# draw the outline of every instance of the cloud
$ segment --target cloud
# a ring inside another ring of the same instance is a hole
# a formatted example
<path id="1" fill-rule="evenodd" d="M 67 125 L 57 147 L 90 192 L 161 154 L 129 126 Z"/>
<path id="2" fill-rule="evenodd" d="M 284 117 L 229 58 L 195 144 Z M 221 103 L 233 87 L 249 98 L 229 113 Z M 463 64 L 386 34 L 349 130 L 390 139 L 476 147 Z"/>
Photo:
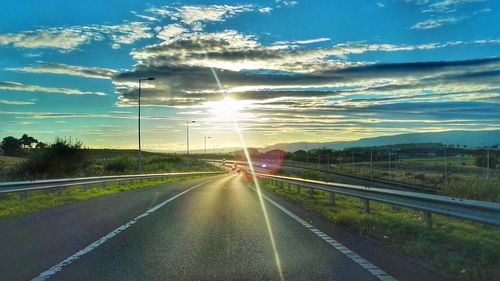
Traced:
<path id="1" fill-rule="evenodd" d="M 7 70 L 19 72 L 34 73 L 41 73 L 58 74 L 76 76 L 91 78 L 104 79 L 110 79 L 117 74 L 117 71 L 110 69 L 98 68 L 90 67 L 74 66 L 62 64 L 42 64 L 38 65 L 18 68 L 7 68 Z"/>
<path id="2" fill-rule="evenodd" d="M 431 29 L 443 26 L 443 25 L 455 23 L 461 20 L 461 18 L 449 17 L 445 18 L 431 19 L 421 22 L 420 22 L 411 27 L 411 29 Z"/>
<path id="3" fill-rule="evenodd" d="M 112 45 L 115 49 L 119 47 L 124 44 L 126 45 L 131 44 L 141 39 L 145 39 L 152 38 L 153 34 L 149 30 L 152 29 L 141 22 L 131 22 L 125 24 L 109 26 L 101 26 L 96 28 L 96 31 L 110 37 L 114 44 Z"/>
<path id="4" fill-rule="evenodd" d="M 26 85 L 19 83 L 7 81 L 1 82 L 0 80 L 0 90 L 22 91 L 31 92 L 39 92 L 59 94 L 72 95 L 94 95 L 103 96 L 107 94 L 100 92 L 86 92 L 75 89 L 61 88 L 46 87 L 34 85 Z"/>
<path id="5" fill-rule="evenodd" d="M 155 18 L 155 17 L 143 15 L 138 13 L 134 11 L 130 12 L 137 17 L 138 17 L 144 20 L 149 21 L 159 21 L 159 19 Z"/>
<path id="6" fill-rule="evenodd" d="M 63 27 L 56 27 L 24 31 L 17 33 L 0 34 L 0 45 L 8 46 L 10 45 L 19 48 L 47 48 L 58 49 L 65 52 L 74 50 L 83 45 L 89 44 L 92 42 L 108 40 L 112 42 L 113 48 L 118 48 L 124 44 L 131 44 L 140 39 L 152 38 L 153 36 L 150 32 L 150 28 L 141 22 L 132 22 L 119 25 L 100 25 Z"/>
<path id="7" fill-rule="evenodd" d="M 350 43 L 338 44 L 328 48 L 298 48 L 287 46 L 285 41 L 278 49 L 275 45 L 265 46 L 260 44 L 254 36 L 244 35 L 231 30 L 217 33 L 189 33 L 174 37 L 170 41 L 133 51 L 132 54 L 137 63 L 134 70 L 117 74 L 113 81 L 119 96 L 118 106 L 129 106 L 136 103 L 136 80 L 140 77 L 153 76 L 158 78 L 143 92 L 143 104 L 179 107 L 181 108 L 203 106 L 206 102 L 220 99 L 221 92 L 228 93 L 240 100 L 249 100 L 262 106 L 262 102 L 276 105 L 285 99 L 302 102 L 307 99 L 338 99 L 337 104 L 352 104 L 352 95 L 380 95 L 386 102 L 408 100 L 410 96 L 426 91 L 449 101 L 461 99 L 468 100 L 475 100 L 477 95 L 486 94 L 493 98 L 488 92 L 498 88 L 496 69 L 499 67 L 498 59 L 454 62 L 435 62 L 387 64 L 368 62 L 353 63 L 337 59 L 348 55 L 369 52 L 387 52 L 425 50 L 471 44 L 497 44 L 497 40 L 479 40 L 468 42 L 462 41 L 413 45 Z M 222 83 L 223 91 L 217 85 L 214 72 Z M 422 96 L 420 100 L 432 96 Z"/>
<path id="8" fill-rule="evenodd" d="M 5 100 L 0 100 L 0 104 L 7 105 L 32 105 L 36 103 L 29 101 L 21 101 Z"/>
<path id="9" fill-rule="evenodd" d="M 459 6 L 461 6 L 465 4 L 475 3 L 484 2 L 484 0 L 445 0 L 434 3 L 429 3 L 428 8 L 428 9 L 424 11 L 429 12 L 448 12 L 455 9 Z"/>
<path id="10" fill-rule="evenodd" d="M 201 30 L 205 22 L 222 22 L 229 18 L 241 13 L 254 11 L 255 7 L 251 5 L 185 5 L 179 7 L 171 6 L 167 6 L 159 8 L 149 8 L 147 11 L 158 16 L 169 17 L 191 27 L 194 30 Z"/>
<path id="11" fill-rule="evenodd" d="M 297 5 L 298 3 L 298 1 L 292 0 L 275 0 L 275 4 L 276 3 L 278 8 L 283 7 L 293 7 Z"/>
<path id="12" fill-rule="evenodd" d="M 163 40 L 164 41 L 168 42 L 177 38 L 182 34 L 186 34 L 189 30 L 183 27 L 179 24 L 172 24 L 159 29 L 157 36 L 158 38 Z"/>
<path id="13" fill-rule="evenodd" d="M 270 7 L 262 7 L 264 8 L 260 8 L 257 10 L 261 13 L 266 14 L 270 14 L 272 12 L 272 8 Z"/>
<path id="14" fill-rule="evenodd" d="M 19 48 L 55 48 L 65 50 L 71 50 L 81 45 L 86 44 L 93 40 L 99 40 L 91 31 L 87 31 L 78 27 L 76 28 L 57 28 L 39 29 L 31 31 L 26 31 L 16 34 L 12 33 L 4 34 L 0 34 L 0 45 L 12 45 Z"/>
<path id="15" fill-rule="evenodd" d="M 456 14 L 460 12 L 460 8 L 465 5 L 468 4 L 485 2 L 485 0 L 445 0 L 439 1 L 417 0 L 404 0 L 407 3 L 416 5 L 418 9 L 422 12 L 420 13 L 431 14 L 431 18 L 417 23 L 412 26 L 411 29 L 421 30 L 434 29 L 445 25 L 454 24 L 482 13 L 490 12 L 492 9 L 486 8 L 480 9 L 466 15 L 457 16 Z"/>
<path id="16" fill-rule="evenodd" d="M 451 17 L 453 16 L 447 17 L 434 19 L 434 18 L 426 20 L 427 21 L 420 22 L 411 27 L 411 29 L 431 29 L 439 27 L 450 24 L 454 24 L 461 21 L 472 17 L 482 13 L 486 13 L 491 11 L 491 9 L 483 9 L 470 14 L 472 15 L 457 17 Z"/>

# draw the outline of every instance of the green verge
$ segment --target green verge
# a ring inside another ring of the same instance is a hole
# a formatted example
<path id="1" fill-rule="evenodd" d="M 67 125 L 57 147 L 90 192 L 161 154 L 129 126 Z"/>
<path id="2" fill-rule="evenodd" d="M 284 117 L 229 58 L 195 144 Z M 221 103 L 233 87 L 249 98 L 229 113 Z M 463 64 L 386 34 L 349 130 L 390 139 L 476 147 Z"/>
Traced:
<path id="1" fill-rule="evenodd" d="M 163 184 L 170 184 L 195 178 L 201 176 L 179 176 L 162 179 L 147 180 L 117 183 L 107 183 L 105 187 L 101 184 L 90 185 L 86 188 L 83 186 L 70 187 L 60 191 L 51 190 L 30 192 L 26 198 L 23 198 L 22 194 L 17 193 L 7 194 L 0 197 L 0 218 L 18 216 L 35 212 L 42 210 L 75 202 L 86 200 L 97 197 L 104 196 L 116 193 L 156 186 Z"/>
<path id="2" fill-rule="evenodd" d="M 336 206 L 330 205 L 327 192 L 315 191 L 314 200 L 310 198 L 308 189 L 302 188 L 300 195 L 294 186 L 289 192 L 287 187 L 281 188 L 273 184 L 268 184 L 261 181 L 261 186 L 265 190 L 314 212 L 325 218 L 350 230 L 383 243 L 397 251 L 417 259 L 430 267 L 454 280 L 495 280 L 500 274 L 500 229 L 495 227 L 483 225 L 433 214 L 433 228 L 426 227 L 421 212 L 374 202 L 370 201 L 370 214 L 363 213 L 361 199 L 336 194 Z"/>

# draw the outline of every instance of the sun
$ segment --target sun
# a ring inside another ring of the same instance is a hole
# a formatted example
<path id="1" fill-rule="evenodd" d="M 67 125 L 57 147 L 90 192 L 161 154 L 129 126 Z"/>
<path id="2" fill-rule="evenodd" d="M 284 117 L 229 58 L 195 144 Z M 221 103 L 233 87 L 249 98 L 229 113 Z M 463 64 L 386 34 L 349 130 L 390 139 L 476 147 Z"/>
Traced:
<path id="1" fill-rule="evenodd" d="M 219 118 L 221 119 L 228 120 L 232 120 L 237 119 L 239 113 L 242 108 L 242 103 L 229 97 L 225 97 L 225 98 L 219 101 L 211 102 L 209 104 L 209 111 Z"/>

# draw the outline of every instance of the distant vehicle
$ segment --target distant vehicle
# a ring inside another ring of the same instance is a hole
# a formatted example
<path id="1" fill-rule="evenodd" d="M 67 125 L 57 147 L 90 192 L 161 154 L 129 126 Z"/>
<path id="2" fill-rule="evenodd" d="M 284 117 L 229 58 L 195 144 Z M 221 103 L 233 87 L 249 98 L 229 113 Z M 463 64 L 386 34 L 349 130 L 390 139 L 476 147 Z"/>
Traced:
<path id="1" fill-rule="evenodd" d="M 235 170 L 239 169 L 237 163 L 235 163 L 232 167 L 232 171 L 237 171 Z"/>
<path id="2" fill-rule="evenodd" d="M 338 166 L 335 164 L 330 164 L 330 168 L 335 168 Z"/>
<path id="3" fill-rule="evenodd" d="M 241 169 L 240 168 L 236 168 L 236 173 L 241 173 Z"/>
<path id="4" fill-rule="evenodd" d="M 264 164 L 261 164 L 262 169 L 263 168 L 267 168 L 268 167 L 267 164 L 263 163 Z"/>

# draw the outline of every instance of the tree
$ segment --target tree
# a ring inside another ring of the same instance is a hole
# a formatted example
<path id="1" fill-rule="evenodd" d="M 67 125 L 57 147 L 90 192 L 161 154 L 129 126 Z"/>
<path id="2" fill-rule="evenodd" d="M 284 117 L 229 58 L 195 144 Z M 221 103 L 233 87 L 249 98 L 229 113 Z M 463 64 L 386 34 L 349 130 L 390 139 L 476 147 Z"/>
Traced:
<path id="1" fill-rule="evenodd" d="M 40 141 L 39 143 L 38 141 L 35 147 L 37 149 L 43 149 L 47 148 L 47 144 L 45 143 Z"/>
<path id="2" fill-rule="evenodd" d="M 30 136 L 26 135 L 28 134 L 23 134 L 21 138 L 19 140 L 21 144 L 25 147 L 29 147 L 31 148 L 33 143 L 38 143 L 38 141 L 34 138 Z"/>
<path id="3" fill-rule="evenodd" d="M 478 167 L 488 167 L 487 162 L 488 157 L 485 155 L 480 155 L 475 157 L 475 165 Z M 497 159 L 495 154 L 491 153 L 490 154 L 489 159 L 490 165 L 489 163 L 489 167 L 493 169 L 496 167 L 497 163 Z"/>
<path id="4" fill-rule="evenodd" d="M 9 136 L 4 138 L 0 145 L 0 147 L 4 150 L 4 154 L 8 156 L 15 156 L 19 154 L 21 144 L 19 140 L 11 136 Z"/>

